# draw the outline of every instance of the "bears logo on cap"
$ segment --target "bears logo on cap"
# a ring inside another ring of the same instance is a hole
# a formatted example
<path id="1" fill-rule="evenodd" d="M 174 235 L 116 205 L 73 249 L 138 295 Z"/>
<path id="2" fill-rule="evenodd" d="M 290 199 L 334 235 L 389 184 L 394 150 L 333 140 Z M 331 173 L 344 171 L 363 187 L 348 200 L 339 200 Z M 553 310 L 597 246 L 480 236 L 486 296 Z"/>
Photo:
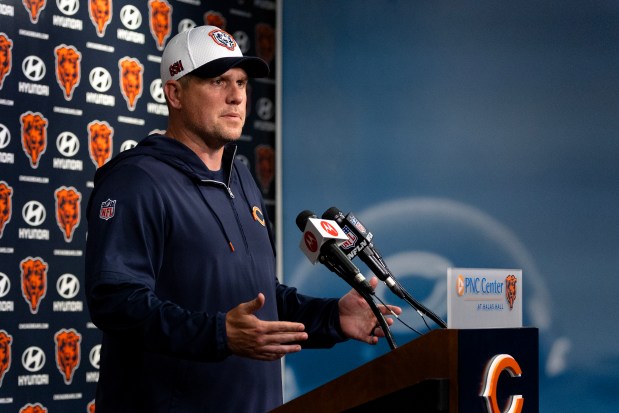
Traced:
<path id="1" fill-rule="evenodd" d="M 215 42 L 215 43 L 228 49 L 232 51 L 236 48 L 236 42 L 230 34 L 222 30 L 212 30 L 209 35 Z"/>

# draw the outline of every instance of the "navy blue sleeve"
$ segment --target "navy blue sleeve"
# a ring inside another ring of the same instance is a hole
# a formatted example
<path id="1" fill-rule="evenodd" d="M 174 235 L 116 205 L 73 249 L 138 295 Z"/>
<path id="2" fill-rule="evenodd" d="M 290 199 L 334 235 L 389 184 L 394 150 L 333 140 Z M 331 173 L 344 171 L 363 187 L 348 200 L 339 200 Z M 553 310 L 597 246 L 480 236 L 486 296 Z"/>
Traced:
<path id="1" fill-rule="evenodd" d="M 341 329 L 339 319 L 339 310 L 338 303 L 339 299 L 335 298 L 317 298 L 299 294 L 296 288 L 287 286 L 277 282 L 277 295 L 279 316 L 281 320 L 300 322 L 305 325 L 305 330 L 308 334 L 308 340 L 301 343 L 304 348 L 328 348 L 332 347 L 336 344 L 347 340 Z"/>
<path id="2" fill-rule="evenodd" d="M 275 277 L 278 314 L 279 320 L 299 322 L 303 323 L 309 339 L 301 343 L 304 348 L 331 348 L 336 344 L 347 340 L 340 328 L 338 298 L 317 298 L 298 293 L 297 289 L 281 284 Z M 275 255 L 273 228 L 265 211 L 265 216 L 272 248 Z M 263 211 L 267 210 L 262 200 Z M 259 190 L 254 186 L 257 194 Z"/>
<path id="3" fill-rule="evenodd" d="M 225 313 L 208 314 L 184 309 L 172 302 L 161 300 L 155 293 L 155 282 L 161 263 L 165 241 L 166 211 L 156 185 L 146 173 L 138 167 L 127 165 L 116 169 L 92 193 L 87 213 L 88 223 L 88 236 L 86 250 L 86 292 L 89 311 L 93 323 L 106 334 L 138 344 L 147 351 L 152 351 L 184 358 L 211 361 L 221 360 L 229 355 L 225 339 Z"/>

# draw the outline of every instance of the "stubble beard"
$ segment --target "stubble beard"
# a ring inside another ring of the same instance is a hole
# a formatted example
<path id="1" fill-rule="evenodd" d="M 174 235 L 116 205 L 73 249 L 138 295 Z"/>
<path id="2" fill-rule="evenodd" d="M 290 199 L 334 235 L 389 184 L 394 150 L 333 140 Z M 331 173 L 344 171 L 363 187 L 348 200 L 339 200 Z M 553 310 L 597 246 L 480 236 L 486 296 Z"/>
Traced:
<path id="1" fill-rule="evenodd" d="M 216 127 L 209 130 L 199 128 L 195 132 L 202 140 L 206 145 L 208 147 L 214 150 L 220 149 L 227 144 L 237 142 L 240 138 L 242 134 L 242 127 L 237 130 L 234 128 Z"/>
<path id="2" fill-rule="evenodd" d="M 224 146 L 229 143 L 233 143 L 238 141 L 242 134 L 242 129 L 233 132 L 229 131 L 216 130 L 214 134 L 211 135 L 210 139 L 210 143 L 208 137 L 206 141 L 207 145 L 214 144 L 216 149 Z"/>

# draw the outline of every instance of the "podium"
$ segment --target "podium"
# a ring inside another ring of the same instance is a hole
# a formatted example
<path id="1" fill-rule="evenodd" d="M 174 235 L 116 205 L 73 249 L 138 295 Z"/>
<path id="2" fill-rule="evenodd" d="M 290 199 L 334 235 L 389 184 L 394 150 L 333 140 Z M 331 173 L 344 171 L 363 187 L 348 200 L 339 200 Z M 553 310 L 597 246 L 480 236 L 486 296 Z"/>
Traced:
<path id="1" fill-rule="evenodd" d="M 537 413 L 539 409 L 539 343 L 538 328 L 521 328 L 475 329 L 446 329 L 434 330 L 399 347 L 273 410 L 272 413 L 335 412 L 412 412 L 487 413 L 512 412 Z"/>

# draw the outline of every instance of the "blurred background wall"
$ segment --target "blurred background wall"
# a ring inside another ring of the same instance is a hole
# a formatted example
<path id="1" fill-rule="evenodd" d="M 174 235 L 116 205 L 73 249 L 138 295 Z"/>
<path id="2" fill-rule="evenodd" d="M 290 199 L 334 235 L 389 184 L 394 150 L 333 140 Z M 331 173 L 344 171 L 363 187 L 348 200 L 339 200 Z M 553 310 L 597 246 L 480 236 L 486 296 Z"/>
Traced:
<path id="1" fill-rule="evenodd" d="M 340 296 L 349 286 L 323 266 L 312 266 L 298 248 L 301 234 L 294 221 L 298 213 L 309 208 L 319 216 L 331 206 L 356 214 L 374 235 L 375 243 L 400 282 L 419 300 L 445 318 L 445 276 L 447 267 L 523 268 L 524 324 L 540 328 L 540 412 L 588 411 L 615 412 L 619 379 L 619 306 L 617 302 L 619 257 L 619 3 L 611 1 L 415 1 L 401 0 L 311 1 L 287 0 L 282 5 L 282 136 L 282 249 L 284 281 L 310 294 Z M 390 350 L 385 341 L 374 347 L 349 342 L 328 351 L 307 351 L 287 357 L 286 398 L 293 398 Z M 402 318 L 424 331 L 419 316 L 382 286 L 378 295 L 407 309 Z M 418 336 L 397 323 L 392 330 L 400 346 Z M 371 272 L 357 263 L 366 275 Z"/>

